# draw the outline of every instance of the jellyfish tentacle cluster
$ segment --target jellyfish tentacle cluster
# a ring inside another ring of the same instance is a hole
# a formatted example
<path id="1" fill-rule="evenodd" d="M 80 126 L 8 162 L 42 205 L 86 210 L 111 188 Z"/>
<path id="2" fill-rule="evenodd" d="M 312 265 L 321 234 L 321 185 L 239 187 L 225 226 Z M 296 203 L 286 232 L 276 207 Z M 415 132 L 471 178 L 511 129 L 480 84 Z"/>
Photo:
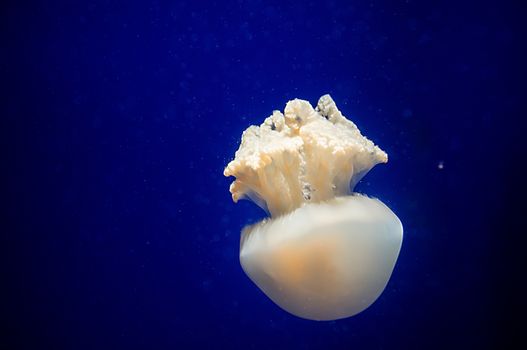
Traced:
<path id="1" fill-rule="evenodd" d="M 288 102 L 283 113 L 275 111 L 259 126 L 251 126 L 243 132 L 241 143 L 234 160 L 225 167 L 224 175 L 236 177 L 230 188 L 233 200 L 250 199 L 269 213 L 271 217 L 242 230 L 239 261 L 249 277 L 264 293 L 285 310 L 300 317 L 316 320 L 330 320 L 351 316 L 363 310 L 373 303 L 386 286 L 398 256 L 402 242 L 403 231 L 401 222 L 393 212 L 379 200 L 354 193 L 353 188 L 364 175 L 377 164 L 388 162 L 387 154 L 363 135 L 354 123 L 343 116 L 330 96 L 323 95 L 314 109 L 308 101 L 297 99 Z"/>

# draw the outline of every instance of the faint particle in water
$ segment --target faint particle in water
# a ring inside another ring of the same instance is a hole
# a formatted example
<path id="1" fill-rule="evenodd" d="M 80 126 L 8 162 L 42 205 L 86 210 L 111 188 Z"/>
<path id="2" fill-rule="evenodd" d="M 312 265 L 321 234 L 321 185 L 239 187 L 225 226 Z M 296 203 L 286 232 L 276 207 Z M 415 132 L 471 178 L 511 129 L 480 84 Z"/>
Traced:
<path id="1" fill-rule="evenodd" d="M 208 279 L 207 279 L 203 281 L 202 280 L 202 285 L 203 289 L 207 290 L 208 289 L 210 288 L 212 284 L 212 280 Z"/>
<path id="2" fill-rule="evenodd" d="M 233 161 L 227 165 L 223 175 L 236 177 L 230 188 L 233 200 L 250 199 L 272 216 L 242 230 L 239 256 L 242 267 L 248 276 L 268 297 L 285 310 L 299 317 L 314 320 L 333 320 L 352 316 L 366 309 L 378 298 L 385 288 L 391 275 L 400 251 L 403 235 L 403 227 L 396 215 L 380 200 L 353 192 L 354 185 L 376 164 L 388 162 L 388 155 L 362 134 L 354 123 L 344 117 L 328 94 L 321 97 L 315 110 L 307 101 L 296 99 L 288 102 L 283 113 L 275 111 L 259 126 L 251 126 L 244 131 L 240 147 Z"/>
<path id="3" fill-rule="evenodd" d="M 444 168 L 444 161 L 439 161 L 437 167 L 439 170 L 443 170 Z"/>
<path id="4" fill-rule="evenodd" d="M 234 250 L 230 248 L 226 248 L 226 247 L 222 250 L 222 254 L 221 254 L 223 259 L 228 261 L 235 260 L 237 257 Z"/>
<path id="5" fill-rule="evenodd" d="M 227 215 L 223 215 L 221 219 L 221 222 L 224 224 L 228 224 L 230 221 L 230 217 Z"/>

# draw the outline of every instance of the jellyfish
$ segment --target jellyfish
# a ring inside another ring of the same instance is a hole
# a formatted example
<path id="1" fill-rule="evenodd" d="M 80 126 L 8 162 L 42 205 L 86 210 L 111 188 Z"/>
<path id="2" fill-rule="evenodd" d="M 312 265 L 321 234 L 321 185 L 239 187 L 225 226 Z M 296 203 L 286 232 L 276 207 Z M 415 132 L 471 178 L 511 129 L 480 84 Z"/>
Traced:
<path id="1" fill-rule="evenodd" d="M 236 177 L 230 188 L 233 201 L 249 199 L 266 211 L 270 217 L 242 229 L 239 255 L 241 266 L 248 277 L 276 304 L 291 314 L 310 320 L 334 320 L 352 316 L 368 308 L 383 292 L 392 273 L 402 245 L 403 229 L 401 220 L 379 199 L 353 192 L 355 185 L 376 164 L 388 162 L 387 154 L 363 135 L 354 123 L 343 116 L 330 96 L 323 95 L 314 109 L 307 100 L 294 99 L 288 102 L 283 113 L 275 111 L 259 126 L 251 126 L 243 132 L 241 143 L 234 159 L 225 168 L 224 175 Z"/>

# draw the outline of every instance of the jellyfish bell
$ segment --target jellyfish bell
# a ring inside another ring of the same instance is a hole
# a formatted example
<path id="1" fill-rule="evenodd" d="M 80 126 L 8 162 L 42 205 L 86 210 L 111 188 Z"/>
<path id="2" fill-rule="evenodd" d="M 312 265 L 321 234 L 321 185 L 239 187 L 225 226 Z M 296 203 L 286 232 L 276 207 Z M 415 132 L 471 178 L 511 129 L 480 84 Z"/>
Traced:
<path id="1" fill-rule="evenodd" d="M 248 227 L 243 230 L 240 253 L 240 261 L 245 272 L 266 295 L 282 308 L 297 316 L 315 320 L 332 320 L 346 317 L 356 314 L 371 305 L 384 289 L 392 271 L 400 248 L 402 228 L 399 220 L 382 202 L 360 195 L 354 195 L 349 197 L 339 197 L 322 203 L 305 205 L 289 214 Z"/>
<path id="2" fill-rule="evenodd" d="M 315 109 L 306 101 L 296 99 L 288 102 L 283 113 L 276 111 L 259 126 L 251 126 L 242 134 L 242 141 L 233 161 L 227 165 L 223 175 L 237 177 L 230 187 L 233 200 L 250 199 L 269 213 L 271 217 L 241 230 L 240 261 L 243 269 L 252 281 L 272 300 L 283 309 L 299 317 L 315 320 L 333 320 L 355 315 L 370 306 L 384 290 L 393 270 L 402 244 L 403 228 L 397 216 L 379 200 L 352 191 L 355 185 L 375 164 L 387 162 L 387 154 L 361 134 L 355 124 L 343 116 L 329 95 L 321 97 Z"/>

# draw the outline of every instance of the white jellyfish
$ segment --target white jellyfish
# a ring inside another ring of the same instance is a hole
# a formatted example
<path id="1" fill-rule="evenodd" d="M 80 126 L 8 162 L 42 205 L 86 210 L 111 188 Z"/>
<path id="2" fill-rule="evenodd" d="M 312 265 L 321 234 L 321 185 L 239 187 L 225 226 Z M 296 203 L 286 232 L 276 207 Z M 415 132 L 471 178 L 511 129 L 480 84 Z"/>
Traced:
<path id="1" fill-rule="evenodd" d="M 272 300 L 283 309 L 299 317 L 315 320 L 332 320 L 352 316 L 364 310 L 378 298 L 388 283 L 402 245 L 403 227 L 397 216 L 382 201 L 352 192 L 354 186 L 375 164 L 387 162 L 387 154 L 360 133 L 356 125 L 342 115 L 329 95 L 321 96 L 315 110 L 307 101 L 297 99 L 287 102 L 284 113 L 276 111 L 259 126 L 251 126 L 244 131 L 239 149 L 224 171 L 224 175 L 237 177 L 230 187 L 234 203 L 243 198 L 249 198 L 269 213 L 271 217 L 241 230 L 240 261 L 243 269 L 252 281 Z"/>

